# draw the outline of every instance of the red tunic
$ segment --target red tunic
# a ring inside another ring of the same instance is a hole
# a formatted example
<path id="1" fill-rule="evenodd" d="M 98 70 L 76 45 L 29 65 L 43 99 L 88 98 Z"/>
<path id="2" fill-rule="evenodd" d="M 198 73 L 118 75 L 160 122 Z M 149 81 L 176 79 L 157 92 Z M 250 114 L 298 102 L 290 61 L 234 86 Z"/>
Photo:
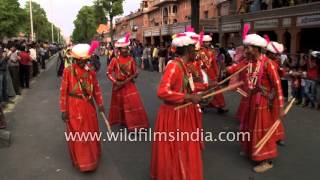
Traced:
<path id="1" fill-rule="evenodd" d="M 187 69 L 181 59 L 177 58 L 169 63 L 166 68 L 158 89 L 158 97 L 164 101 L 159 110 L 155 127 L 154 132 L 164 133 L 167 134 L 171 132 L 186 132 L 188 133 L 195 132 L 202 129 L 202 117 L 200 109 L 198 105 L 191 105 L 178 110 L 173 110 L 176 106 L 183 103 L 185 98 L 186 93 L 191 93 L 188 81 Z M 203 144 L 201 141 L 192 141 L 182 140 L 178 141 L 176 133 L 174 133 L 175 141 L 170 141 L 160 140 L 156 138 L 153 143 L 152 148 L 151 175 L 151 180 L 203 180 L 202 150 Z"/>
<path id="2" fill-rule="evenodd" d="M 308 60 L 307 67 L 307 78 L 310 80 L 316 80 L 314 81 L 318 80 L 319 72 L 318 73 L 319 67 L 317 67 L 316 62 L 315 62 L 311 60 L 309 62 Z"/>
<path id="3" fill-rule="evenodd" d="M 245 112 L 247 111 L 249 104 L 248 97 L 246 97 L 242 96 L 240 102 L 236 115 L 236 117 L 240 122 L 240 128 L 242 127 L 243 123 L 244 122 L 246 117 L 245 116 Z M 233 64 L 232 66 L 228 67 L 229 72 L 231 70 L 232 72 L 234 68 L 243 67 L 247 65 L 249 63 L 245 60 L 243 60 L 238 63 L 239 64 Z M 246 71 L 242 71 L 239 75 L 238 78 L 240 78 L 236 81 L 244 81 L 246 84 L 247 80 L 247 73 Z M 248 93 L 248 86 L 249 85 L 245 84 L 241 86 L 240 85 L 240 89 L 247 93 Z M 234 72 L 236 72 L 235 70 Z M 230 83 L 231 85 L 231 82 Z"/>
<path id="4" fill-rule="evenodd" d="M 273 117 L 275 120 L 275 122 L 278 118 L 280 114 L 279 109 L 280 109 L 279 104 L 279 102 L 277 98 L 274 98 L 273 103 L 272 111 Z M 285 139 L 285 135 L 283 123 L 281 121 L 280 124 L 275 133 L 274 133 L 278 140 L 283 140 Z M 279 76 L 280 78 L 285 76 L 286 73 L 285 69 L 280 67 L 280 61 L 278 60 L 274 60 L 272 61 L 271 61 L 279 74 Z M 274 92 L 274 89 L 273 90 Z"/>
<path id="5" fill-rule="evenodd" d="M 242 123 L 244 120 L 244 111 L 245 113 L 248 106 L 248 98 L 247 98 L 243 96 L 242 95 L 241 100 L 236 114 L 236 118 L 240 121 L 240 128 L 242 124 Z M 244 56 L 244 51 L 243 47 L 239 47 L 236 49 L 235 60 L 236 64 L 233 64 L 233 66 L 238 66 L 236 65 L 242 63 L 244 64 L 239 66 L 243 66 L 247 64 L 246 60 Z M 238 75 L 233 78 L 230 79 L 229 85 L 233 84 L 237 82 L 242 81 L 246 82 L 247 76 L 247 72 L 243 71 Z M 248 92 L 246 83 L 243 85 L 239 87 L 242 91 L 243 91 L 247 93 Z"/>
<path id="6" fill-rule="evenodd" d="M 109 120 L 111 125 L 115 124 L 119 124 L 127 126 L 128 130 L 132 131 L 136 129 L 147 128 L 149 127 L 149 123 L 147 117 L 144 107 L 137 89 L 133 81 L 126 83 L 121 89 L 115 89 L 115 86 L 113 86 L 112 94 L 111 103 L 109 114 Z M 114 58 L 112 60 L 107 68 L 107 77 L 114 83 L 117 81 L 124 81 L 128 78 L 137 73 L 136 65 L 132 57 L 128 56 L 129 57 L 124 57 L 120 56 L 119 58 Z"/>
<path id="7" fill-rule="evenodd" d="M 31 65 L 32 60 L 30 56 L 27 52 L 23 51 L 19 53 L 19 55 L 21 59 L 20 58 L 20 63 L 23 65 Z"/>
<path id="8" fill-rule="evenodd" d="M 211 81 L 218 81 L 219 71 L 219 69 L 216 60 L 215 55 L 213 51 L 205 48 L 202 48 L 199 53 L 200 58 L 203 63 L 205 70 Z M 222 93 L 213 97 L 213 99 L 211 103 L 211 106 L 217 108 L 224 108 L 225 106 L 225 100 L 223 95 Z M 219 90 L 218 87 L 217 90 Z"/>
<path id="9" fill-rule="evenodd" d="M 61 112 L 67 112 L 69 115 L 69 120 L 66 125 L 67 125 L 67 133 L 85 133 L 85 135 L 99 133 L 99 130 L 97 118 L 96 109 L 93 103 L 89 99 L 93 100 L 94 99 L 99 106 L 103 105 L 103 100 L 100 88 L 98 82 L 96 78 L 96 73 L 91 70 L 86 70 L 81 68 L 77 65 L 73 64 L 73 65 L 69 67 L 64 69 L 62 82 L 60 92 L 60 104 Z M 69 150 L 74 166 L 80 169 L 80 171 L 91 171 L 97 168 L 101 152 L 100 142 L 97 139 L 93 141 L 68 141 Z M 78 79 L 81 83 L 83 88 L 88 94 L 87 98 L 83 97 L 83 92 L 80 88 L 80 84 L 78 83 Z"/>
<path id="10" fill-rule="evenodd" d="M 249 104 L 244 116 L 245 120 L 240 130 L 242 132 L 250 132 L 250 140 L 246 140 L 241 142 L 243 151 L 248 154 L 251 159 L 256 161 L 260 161 L 275 158 L 277 155 L 277 148 L 276 141 L 278 141 L 279 136 L 275 133 L 258 154 L 253 154 L 256 150 L 254 147 L 267 132 L 274 123 L 276 118 L 274 118 L 273 112 L 270 105 L 274 105 L 274 101 L 269 100 L 272 90 L 274 89 L 275 97 L 278 102 L 278 108 L 282 108 L 284 103 L 281 85 L 279 76 L 276 68 L 274 64 L 268 58 L 263 55 L 258 61 L 264 62 L 262 67 L 264 73 L 259 72 L 260 76 L 259 76 L 257 85 L 251 91 L 249 88 L 248 104 Z M 242 68 L 246 63 L 241 63 L 227 69 L 228 73 L 233 73 Z M 257 64 L 255 61 L 253 64 L 253 68 L 254 70 Z M 253 77 L 251 73 L 247 77 Z"/>

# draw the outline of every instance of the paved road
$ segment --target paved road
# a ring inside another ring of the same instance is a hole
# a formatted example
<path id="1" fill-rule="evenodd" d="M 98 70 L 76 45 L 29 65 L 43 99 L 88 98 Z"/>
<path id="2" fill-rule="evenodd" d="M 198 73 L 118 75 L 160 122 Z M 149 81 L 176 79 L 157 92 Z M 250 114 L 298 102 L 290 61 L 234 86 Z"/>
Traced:
<path id="1" fill-rule="evenodd" d="M 0 149 L 0 180 L 82 180 L 86 179 L 97 180 L 148 180 L 151 151 L 151 144 L 146 142 L 133 143 L 109 142 L 103 143 L 103 154 L 97 172 L 84 174 L 80 173 L 72 167 L 64 137 L 64 131 L 65 127 L 61 120 L 58 105 L 58 100 L 60 80 L 55 77 L 55 66 L 53 66 L 36 80 L 31 89 L 23 93 L 23 96 L 12 112 L 7 114 L 7 118 L 10 120 L 8 129 L 12 131 L 12 144 L 10 148 Z M 251 171 L 252 163 L 245 158 L 239 156 L 240 149 L 238 142 L 226 142 L 206 143 L 206 148 L 203 155 L 205 180 L 283 180 L 287 179 L 294 180 L 311 180 L 320 179 L 319 167 L 320 157 L 320 126 L 319 111 L 295 107 L 291 113 L 287 116 L 285 124 L 288 137 L 287 146 L 280 148 L 280 156 L 274 161 L 275 168 L 264 174 L 256 174 Z M 227 114 L 222 116 L 216 114 L 214 110 L 207 112 L 204 116 L 204 126 L 206 130 L 215 132 L 226 131 L 236 131 L 238 124 L 234 117 L 238 104 L 239 96 L 231 93 L 226 95 L 227 102 L 231 111 Z M 156 73 L 142 72 L 137 84 L 142 96 L 150 120 L 153 127 L 156 115 L 160 102 L 156 96 L 156 89 L 161 75 Z M 103 67 L 99 74 L 100 85 L 103 89 L 106 107 L 109 108 L 111 83 L 106 80 Z M 102 122 L 100 128 L 105 132 Z"/>

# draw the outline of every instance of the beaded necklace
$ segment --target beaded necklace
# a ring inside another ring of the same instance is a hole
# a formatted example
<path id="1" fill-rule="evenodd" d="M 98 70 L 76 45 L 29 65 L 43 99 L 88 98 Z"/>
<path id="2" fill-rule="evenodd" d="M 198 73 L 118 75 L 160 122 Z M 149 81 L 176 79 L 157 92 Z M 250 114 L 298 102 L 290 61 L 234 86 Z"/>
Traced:
<path id="1" fill-rule="evenodd" d="M 253 71 L 253 62 L 251 61 L 249 62 L 248 73 L 248 86 L 250 90 L 251 88 L 251 90 L 255 88 L 256 88 L 257 83 L 259 78 L 259 76 L 261 72 L 262 58 L 262 54 L 257 61 L 255 69 Z"/>

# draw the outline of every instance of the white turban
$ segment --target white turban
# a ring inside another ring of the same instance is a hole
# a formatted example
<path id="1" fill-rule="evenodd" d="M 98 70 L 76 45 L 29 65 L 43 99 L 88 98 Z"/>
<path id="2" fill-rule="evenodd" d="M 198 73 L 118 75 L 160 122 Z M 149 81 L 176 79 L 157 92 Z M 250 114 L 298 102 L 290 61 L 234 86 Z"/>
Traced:
<path id="1" fill-rule="evenodd" d="M 203 37 L 203 41 L 206 42 L 211 42 L 212 41 L 212 37 L 209 35 L 204 35 Z"/>
<path id="2" fill-rule="evenodd" d="M 258 46 L 256 47 L 266 48 L 268 44 L 268 42 L 262 37 L 256 34 L 248 34 L 243 41 L 243 44 L 245 45 Z"/>
<path id="3" fill-rule="evenodd" d="M 267 50 L 275 54 L 282 54 L 284 50 L 284 46 L 281 44 L 280 43 L 271 41 L 267 46 Z"/>
<path id="4" fill-rule="evenodd" d="M 172 45 L 176 47 L 181 47 L 185 46 L 194 45 L 196 44 L 199 38 L 197 34 L 192 32 L 188 32 L 184 33 L 180 33 L 173 36 Z"/>
<path id="5" fill-rule="evenodd" d="M 320 56 L 320 51 L 312 51 L 311 54 L 314 58 L 315 57 Z"/>
<path id="6" fill-rule="evenodd" d="M 90 47 L 90 45 L 88 44 L 78 44 L 76 45 L 72 48 L 71 53 L 72 57 L 73 57 L 77 59 L 89 59 L 90 57 L 89 53 Z"/>
<path id="7" fill-rule="evenodd" d="M 130 40 L 127 39 L 129 38 L 124 37 L 122 38 L 120 38 L 120 39 L 116 41 L 115 46 L 115 47 L 119 48 L 124 47 L 126 47 L 130 45 Z"/>

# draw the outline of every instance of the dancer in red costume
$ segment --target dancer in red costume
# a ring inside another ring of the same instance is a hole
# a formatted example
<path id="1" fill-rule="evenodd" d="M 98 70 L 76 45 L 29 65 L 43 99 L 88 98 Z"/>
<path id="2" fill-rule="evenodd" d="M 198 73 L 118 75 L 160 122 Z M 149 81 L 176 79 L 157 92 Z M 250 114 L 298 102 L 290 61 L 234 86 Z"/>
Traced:
<path id="1" fill-rule="evenodd" d="M 206 34 L 203 38 L 203 46 L 200 50 L 198 55 L 201 59 L 203 65 L 203 69 L 205 70 L 209 77 L 210 81 L 215 82 L 217 82 L 219 79 L 219 69 L 216 60 L 214 51 L 210 48 L 212 39 L 211 36 L 207 35 Z M 228 109 L 225 108 L 225 100 L 223 95 L 222 93 L 213 97 L 213 99 L 211 103 L 210 104 L 211 107 L 217 108 L 219 114 L 220 113 L 224 113 L 228 112 Z"/>
<path id="2" fill-rule="evenodd" d="M 236 116 L 236 117 L 240 122 L 240 128 L 243 123 L 245 113 L 248 107 L 248 98 L 244 96 L 242 96 L 241 99 Z M 236 51 L 234 60 L 236 64 L 235 65 L 243 62 L 244 61 L 246 61 L 245 57 L 245 51 L 244 46 L 240 46 L 236 48 Z M 231 78 L 230 83 L 231 84 L 232 84 L 239 81 L 243 81 L 246 82 L 247 74 L 248 73 L 244 71 L 242 72 L 232 80 Z M 240 87 L 239 87 L 242 91 L 247 93 L 248 91 L 247 84 L 245 84 Z"/>
<path id="3" fill-rule="evenodd" d="M 192 75 L 188 71 L 186 65 L 189 62 L 194 59 L 194 45 L 196 41 L 190 38 L 188 33 L 181 33 L 174 38 L 172 44 L 177 47 L 177 57 L 169 62 L 166 68 L 158 89 L 158 96 L 163 102 L 159 110 L 155 127 L 154 132 L 163 133 L 167 135 L 172 131 L 174 136 L 174 141 L 170 141 L 166 139 L 155 138 L 152 148 L 151 175 L 151 180 L 203 180 L 202 149 L 204 144 L 200 141 L 191 141 L 178 139 L 176 132 L 186 132 L 190 134 L 202 128 L 202 117 L 200 108 L 198 104 L 200 102 L 201 98 L 195 94 L 196 89 L 192 79 Z M 175 111 L 175 107 L 186 102 L 193 102 L 193 104 Z"/>
<path id="4" fill-rule="evenodd" d="M 280 80 L 277 70 L 273 62 L 262 53 L 262 49 L 266 48 L 268 42 L 263 38 L 256 34 L 245 35 L 244 42 L 246 55 L 249 65 L 247 73 L 248 94 L 249 104 L 241 130 L 241 132 L 249 132 L 250 136 L 250 139 L 246 139 L 241 142 L 242 154 L 247 155 L 251 159 L 259 163 L 253 170 L 259 173 L 265 172 L 273 167 L 271 160 L 278 156 L 277 147 L 276 143 L 279 138 L 274 134 L 258 154 L 253 154 L 256 150 L 255 146 L 265 135 L 275 121 L 275 119 L 270 108 L 273 104 L 269 99 L 271 95 L 272 89 L 274 89 L 276 99 L 279 105 L 278 107 L 279 117 L 282 118 L 283 116 L 282 110 L 284 102 Z M 227 68 L 227 71 L 230 75 L 248 64 L 244 62 Z"/>
<path id="5" fill-rule="evenodd" d="M 280 77 L 285 76 L 286 72 L 286 70 L 280 67 L 280 56 L 283 52 L 284 51 L 284 47 L 282 44 L 275 42 L 271 42 L 267 41 L 270 43 L 268 43 L 266 56 L 270 59 L 271 59 L 278 72 Z M 276 93 L 274 92 L 275 90 L 276 89 L 272 89 L 272 93 L 274 94 L 271 98 L 270 100 L 273 100 L 273 106 L 269 108 L 271 108 L 273 112 L 272 114 L 276 121 L 279 116 L 280 112 L 279 111 L 279 104 L 277 98 L 275 97 Z M 278 139 L 277 144 L 283 146 L 284 144 L 285 135 L 283 123 L 281 122 L 278 128 L 274 134 Z"/>
<path id="6" fill-rule="evenodd" d="M 115 47 L 119 48 L 120 55 L 112 60 L 107 69 L 107 77 L 111 80 L 113 84 L 111 104 L 110 109 L 109 116 L 109 120 L 111 124 L 120 124 L 126 126 L 130 132 L 131 131 L 148 128 L 149 124 L 145 110 L 138 91 L 134 83 L 134 79 L 137 78 L 138 74 L 135 62 L 133 58 L 129 55 L 129 51 L 128 47 L 130 42 L 128 33 L 127 36 L 118 40 L 115 44 Z"/>
<path id="7" fill-rule="evenodd" d="M 200 93 L 208 89 L 209 87 L 209 83 L 207 75 L 204 72 L 201 67 L 201 63 L 200 61 L 196 59 L 196 60 L 188 62 L 186 65 L 188 72 L 191 73 L 195 85 L 195 89 Z"/>
<path id="8" fill-rule="evenodd" d="M 92 51 L 89 45 L 84 44 L 80 44 L 73 47 L 72 52 L 73 57 L 76 63 L 64 69 L 60 93 L 60 105 L 63 121 L 66 122 L 68 134 L 85 133 L 87 136 L 90 132 L 93 136 L 95 132 L 99 134 L 99 130 L 94 100 L 99 107 L 99 111 L 104 113 L 103 100 L 101 91 L 98 82 L 96 78 L 96 74 L 93 67 L 86 65 Z M 89 171 L 93 171 L 97 168 L 101 152 L 101 147 L 100 143 L 97 139 L 92 141 L 81 141 L 79 138 L 74 141 L 72 140 L 68 141 L 69 151 L 72 159 L 73 165 L 83 172 Z"/>

